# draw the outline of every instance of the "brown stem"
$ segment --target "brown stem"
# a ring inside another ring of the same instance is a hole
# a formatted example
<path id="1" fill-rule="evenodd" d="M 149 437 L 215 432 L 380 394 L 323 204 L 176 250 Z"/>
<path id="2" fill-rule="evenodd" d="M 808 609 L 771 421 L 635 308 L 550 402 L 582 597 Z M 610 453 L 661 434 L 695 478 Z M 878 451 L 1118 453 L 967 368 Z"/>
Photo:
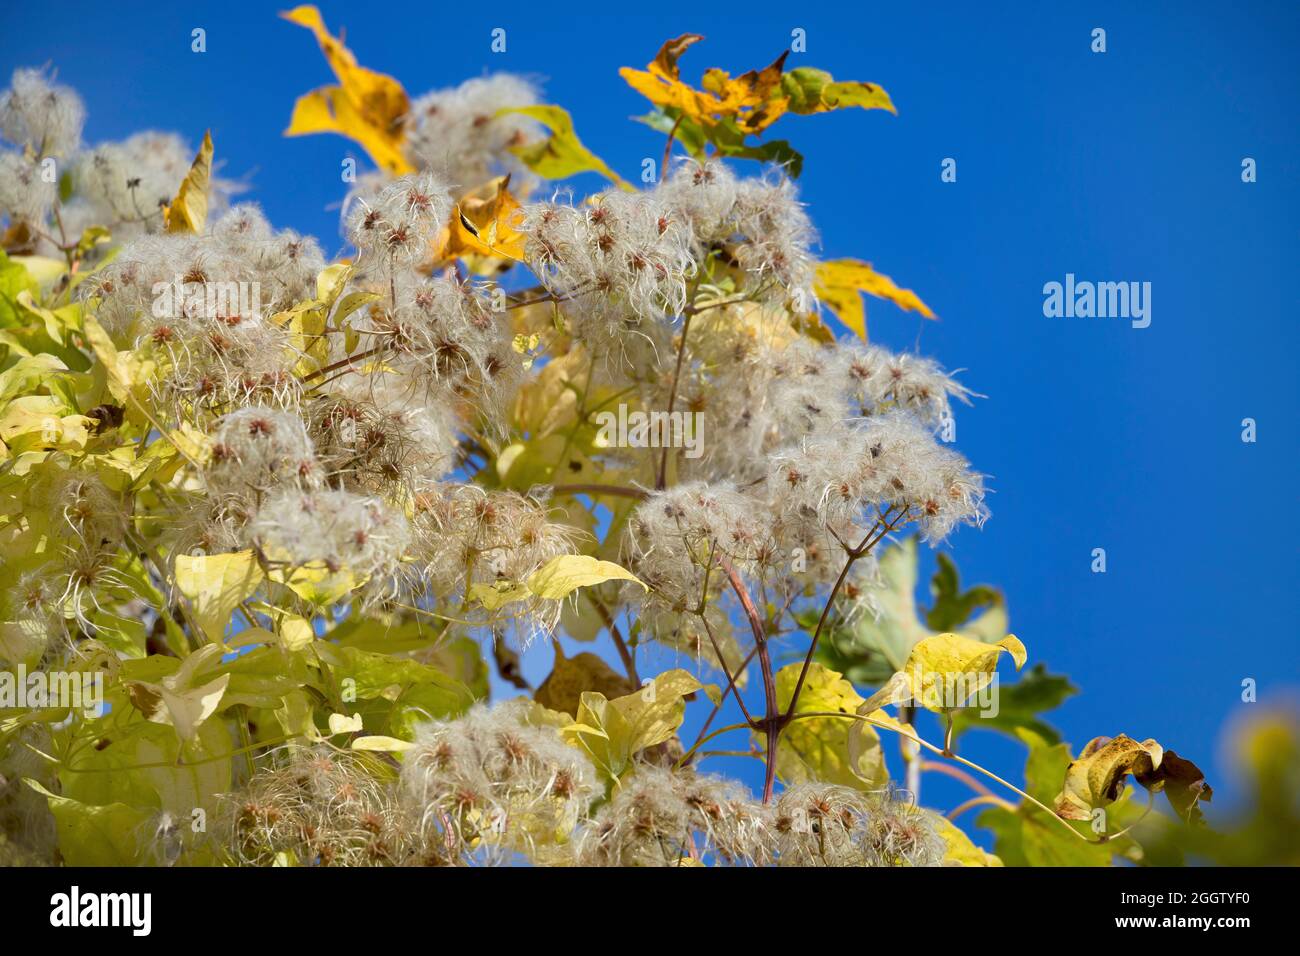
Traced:
<path id="1" fill-rule="evenodd" d="M 381 344 L 363 352 L 353 355 L 327 366 L 322 367 L 302 377 L 302 381 L 307 382 L 313 379 L 348 366 L 355 362 L 368 358 L 384 350 L 388 345 Z"/>
<path id="2" fill-rule="evenodd" d="M 728 691 L 735 692 L 738 696 L 738 689 L 735 684 L 735 678 L 728 678 L 728 684 L 719 700 L 702 726 L 696 740 L 688 754 L 694 752 L 704 741 L 710 727 L 720 711 L 725 696 Z M 742 661 L 737 672 L 737 676 L 744 673 L 758 650 L 757 644 Z M 753 727 L 755 722 L 751 722 L 751 730 Z"/>
<path id="3" fill-rule="evenodd" d="M 610 633 L 629 680 L 635 685 L 639 686 L 641 682 L 638 674 L 633 656 L 610 612 L 600 600 L 589 595 L 591 602 L 596 609 L 607 629 Z"/>
<path id="4" fill-rule="evenodd" d="M 763 797 L 763 804 L 770 803 L 774 790 L 776 749 L 778 745 L 780 733 L 785 720 L 779 712 L 770 654 L 762 621 L 750 595 L 735 568 L 725 556 L 719 556 L 719 561 L 740 602 L 750 624 L 756 644 L 764 687 L 766 710 L 765 718 L 757 723 L 765 731 L 766 743 L 766 764 Z"/>
<path id="5" fill-rule="evenodd" d="M 670 419 L 673 412 L 681 377 L 681 372 L 687 344 L 687 340 L 693 315 L 693 310 L 688 303 L 681 336 L 667 409 Z M 656 482 L 656 490 L 663 490 L 666 485 L 666 472 L 669 449 L 668 443 L 665 443 L 660 460 Z"/>
<path id="6" fill-rule="evenodd" d="M 897 516 L 886 521 L 884 515 L 873 527 L 856 548 L 846 548 L 848 558 L 837 579 L 827 600 L 812 638 L 789 704 L 785 714 L 786 721 L 793 714 L 818 645 L 820 637 L 832 606 L 839 591 L 854 563 L 873 548 L 887 534 L 896 529 L 908 512 L 905 505 Z M 881 521 L 884 521 L 884 527 L 880 529 Z"/>
<path id="7" fill-rule="evenodd" d="M 660 174 L 660 179 L 666 179 L 671 159 L 671 151 L 677 131 L 685 115 L 681 114 L 677 119 L 671 129 L 665 146 Z"/>

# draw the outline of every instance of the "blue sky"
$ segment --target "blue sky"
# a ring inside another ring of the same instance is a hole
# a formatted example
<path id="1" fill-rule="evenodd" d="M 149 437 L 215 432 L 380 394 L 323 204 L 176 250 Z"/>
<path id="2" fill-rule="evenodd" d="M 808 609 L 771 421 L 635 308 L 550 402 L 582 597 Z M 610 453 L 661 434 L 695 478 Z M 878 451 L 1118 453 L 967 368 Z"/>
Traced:
<path id="1" fill-rule="evenodd" d="M 802 188 L 828 257 L 859 256 L 919 293 L 942 319 L 927 323 L 881 302 L 868 304 L 872 339 L 936 356 L 987 398 L 958 414 L 958 447 L 991 479 L 993 517 L 983 531 L 963 530 L 950 543 L 964 578 L 1004 588 L 1014 629 L 1031 652 L 1084 690 L 1054 716 L 1076 747 L 1095 734 L 1153 736 L 1209 769 L 1222 804 L 1235 790 L 1218 731 L 1242 710 L 1241 680 L 1254 677 L 1264 704 L 1300 684 L 1295 617 L 1297 520 L 1296 471 L 1296 288 L 1299 128 L 1295 121 L 1300 7 L 1292 3 L 1005 4 L 995 15 L 978 4 L 873 5 L 852 11 L 844 4 L 461 5 L 321 3 L 362 63 L 397 76 L 413 95 L 499 69 L 542 78 L 548 100 L 568 107 L 586 144 L 629 179 L 662 150 L 662 136 L 627 120 L 647 105 L 616 76 L 619 65 L 644 66 L 664 38 L 691 30 L 708 37 L 682 60 L 688 79 L 711 65 L 737 72 L 769 63 L 802 27 L 808 50 L 788 61 L 883 84 L 900 110 L 785 118 L 776 129 L 807 156 Z M 359 151 L 339 137 L 281 138 L 295 96 L 331 79 L 310 34 L 275 18 L 276 4 L 23 4 L 0 11 L 0 69 L 51 62 L 88 102 L 88 140 L 116 139 L 141 128 L 177 129 L 195 142 L 211 126 L 225 176 L 245 177 L 274 223 L 315 234 L 336 251 L 340 160 Z M 1070 273 L 1082 280 L 1151 282 L 1151 327 L 1137 330 L 1121 319 L 1045 318 L 1042 286 Z M 1017 777 L 1023 760 L 1018 744 L 974 734 L 968 754 Z M 962 796 L 959 785 L 927 779 L 927 802 L 948 807 Z M 757 780 L 757 763 L 718 761 L 716 768 Z M 545 675 L 550 653 L 541 647 L 526 659 L 530 675 Z M 507 29 L 507 53 L 490 53 L 490 30 Z M 207 30 L 207 53 L 190 52 L 190 29 Z M 1107 30 L 1107 52 L 1090 52 L 1092 28 Z M 1241 182 L 1242 158 L 1257 160 L 1258 182 Z M 1240 441 L 1244 417 L 1257 419 L 1258 442 Z M 1107 573 L 1091 573 L 1091 551 L 1106 548 Z M 940 182 L 941 161 L 957 159 L 957 182 Z"/>

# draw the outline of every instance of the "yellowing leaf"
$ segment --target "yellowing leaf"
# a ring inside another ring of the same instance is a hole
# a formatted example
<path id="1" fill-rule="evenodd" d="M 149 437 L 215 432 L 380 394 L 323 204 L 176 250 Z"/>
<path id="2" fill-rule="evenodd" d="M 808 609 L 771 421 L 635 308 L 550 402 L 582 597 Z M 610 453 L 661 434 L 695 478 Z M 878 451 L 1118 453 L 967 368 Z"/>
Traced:
<path id="1" fill-rule="evenodd" d="M 657 105 L 678 111 L 690 119 L 710 127 L 725 119 L 734 119 L 738 128 L 745 133 L 758 133 L 785 112 L 785 101 L 779 94 L 783 67 L 788 51 L 763 70 L 751 71 L 733 79 L 726 72 L 716 69 L 708 70 L 702 81 L 703 91 L 694 89 L 680 80 L 677 59 L 686 48 L 704 38 L 694 34 L 685 34 L 665 42 L 645 72 L 623 67 L 619 72 L 626 82 Z"/>
<path id="2" fill-rule="evenodd" d="M 666 41 L 645 72 L 624 67 L 619 73 L 631 87 L 660 107 L 692 123 L 699 124 L 713 140 L 739 134 L 741 140 L 748 135 L 761 133 L 787 112 L 802 114 L 818 113 L 846 107 L 881 108 L 896 113 L 888 94 L 876 84 L 857 82 L 836 82 L 827 72 L 806 66 L 784 73 L 788 50 L 762 70 L 752 70 L 732 79 L 729 73 L 716 68 L 705 71 L 698 91 L 681 80 L 677 60 L 686 49 L 704 37 L 694 34 L 686 34 Z"/>
<path id="3" fill-rule="evenodd" d="M 967 700 L 985 688 L 992 681 L 999 656 L 1004 650 L 1010 653 L 1018 670 L 1026 661 L 1026 651 L 1022 643 L 1011 634 L 991 645 L 959 634 L 941 634 L 923 639 L 914 646 L 903 669 L 894 675 L 858 709 L 860 714 L 868 714 L 884 705 L 913 703 L 936 712 L 950 711 L 965 706 Z"/>
<path id="4" fill-rule="evenodd" d="M 359 66 L 350 50 L 328 32 L 318 9 L 311 5 L 302 5 L 280 16 L 312 31 L 340 85 L 322 87 L 298 98 L 286 134 L 291 136 L 322 132 L 334 132 L 349 137 L 363 146 L 377 164 L 395 176 L 414 171 L 400 149 L 404 133 L 402 122 L 409 110 L 409 97 L 395 78 Z"/>
<path id="5" fill-rule="evenodd" d="M 318 561 L 294 568 L 287 576 L 283 570 L 274 571 L 271 579 L 284 584 L 297 595 L 317 607 L 324 607 L 338 602 L 363 582 L 347 568 L 332 570 Z"/>
<path id="6" fill-rule="evenodd" d="M 897 112 L 888 94 L 876 84 L 857 81 L 836 82 L 826 71 L 810 67 L 799 67 L 784 74 L 781 79 L 781 87 L 789 111 L 801 115 L 824 112 L 847 107 L 858 107 L 866 109 L 881 108 L 893 113 Z"/>
<path id="7" fill-rule="evenodd" d="M 194 739 L 200 725 L 217 711 L 231 678 L 229 672 L 201 685 L 195 685 L 196 677 L 212 664 L 220 660 L 223 652 L 221 645 L 213 643 L 204 646 L 188 656 L 174 673 L 156 682 L 132 682 L 127 685 L 133 704 L 152 722 L 173 725 L 180 739 L 186 741 Z"/>
<path id="8" fill-rule="evenodd" d="M 355 714 L 351 717 L 337 713 L 331 713 L 328 719 L 328 726 L 330 735 L 359 732 L 363 730 L 364 726 L 360 714 Z"/>
<path id="9" fill-rule="evenodd" d="M 252 550 L 212 555 L 175 555 L 176 587 L 191 603 L 197 622 L 209 640 L 218 645 L 222 642 L 232 613 L 239 603 L 254 593 L 263 580 L 263 574 Z"/>
<path id="10" fill-rule="evenodd" d="M 627 580 L 646 588 L 632 573 L 612 562 L 599 560 L 590 555 L 559 555 L 528 577 L 528 587 L 534 594 L 545 599 L 561 600 L 580 587 L 595 585 L 611 580 Z"/>
<path id="11" fill-rule="evenodd" d="M 599 173 L 630 192 L 634 188 L 616 174 L 606 163 L 587 149 L 578 138 L 570 114 L 561 107 L 552 105 L 535 105 L 524 107 L 512 107 L 499 110 L 497 115 L 517 113 L 527 116 L 541 123 L 551 131 L 551 135 L 543 141 L 512 146 L 509 150 L 531 170 L 546 179 L 563 179 L 582 172 L 593 171 Z"/>
<path id="12" fill-rule="evenodd" d="M 506 605 L 533 598 L 560 601 L 580 587 L 596 585 L 611 580 L 628 580 L 645 587 L 632 573 L 612 562 L 600 560 L 588 555 L 559 555 L 531 574 L 525 582 L 504 581 L 493 584 L 475 584 L 470 589 L 470 597 L 479 601 L 486 610 L 495 611 Z"/>
<path id="13" fill-rule="evenodd" d="M 201 234 L 205 227 L 208 209 L 208 198 L 213 156 L 213 141 L 208 130 L 197 154 L 173 201 L 169 204 L 167 214 L 167 231 L 171 233 L 186 233 Z"/>
<path id="14" fill-rule="evenodd" d="M 525 236 L 514 228 L 521 206 L 508 189 L 510 176 L 498 178 L 462 197 L 438 241 L 437 261 L 459 258 L 469 260 L 478 274 L 490 274 L 499 271 L 500 260 L 523 260 Z M 493 260 L 484 264 L 481 259 Z"/>
<path id="15" fill-rule="evenodd" d="M 889 277 L 874 271 L 870 264 L 854 259 L 840 259 L 819 263 L 816 269 L 815 294 L 845 325 L 863 339 L 867 339 L 865 310 L 860 293 L 865 293 L 888 300 L 905 310 L 918 312 L 927 318 L 935 318 L 934 313 L 910 290 L 898 288 Z"/>
<path id="16" fill-rule="evenodd" d="M 352 264 L 347 263 L 335 263 L 322 270 L 318 275 L 316 281 L 316 293 L 317 299 L 315 304 L 328 310 L 335 302 L 351 277 L 353 270 Z"/>
<path id="17" fill-rule="evenodd" d="M 818 781 L 866 790 L 878 790 L 888 782 L 888 775 L 876 730 L 865 722 L 833 717 L 808 717 L 790 722 L 781 735 L 777 751 L 777 772 L 786 783 Z M 809 668 L 794 714 L 810 712 L 856 714 L 863 701 L 851 684 L 838 673 L 814 662 Z M 802 667 L 802 662 L 783 667 L 776 675 L 777 702 L 783 713 L 788 706 Z M 850 749 L 850 733 L 857 731 L 855 746 Z"/>
<path id="18" fill-rule="evenodd" d="M 144 406 L 148 382 L 156 370 L 156 363 L 131 351 L 118 351 L 107 333 L 93 316 L 87 315 L 84 319 L 83 332 L 87 342 L 106 371 L 108 387 L 113 397 L 123 404 L 134 401 L 138 408 Z"/>
<path id="19" fill-rule="evenodd" d="M 141 861 L 140 840 L 149 819 L 148 811 L 119 802 L 97 806 L 53 794 L 34 780 L 28 778 L 23 781 L 35 791 L 46 798 L 55 822 L 62 861 L 69 866 L 123 866 L 138 865 Z"/>
<path id="20" fill-rule="evenodd" d="M 1198 766 L 1170 751 L 1166 752 L 1154 739 L 1139 742 L 1122 734 L 1114 738 L 1099 737 L 1090 741 L 1066 770 L 1063 788 L 1055 803 L 1056 813 L 1067 820 L 1090 820 L 1094 810 L 1111 805 L 1121 796 L 1127 776 L 1131 773 L 1142 786 L 1153 793 L 1164 791 L 1178 815 L 1186 822 L 1199 822 L 1202 816 L 1198 806 L 1199 799 L 1211 800 L 1212 792 Z"/>
<path id="21" fill-rule="evenodd" d="M 1000 867 L 1004 864 L 996 855 L 987 852 L 976 846 L 964 832 L 951 821 L 934 811 L 922 808 L 922 811 L 932 824 L 936 832 L 944 841 L 946 848 L 943 864 L 949 866 L 980 867 Z"/>
<path id="22" fill-rule="evenodd" d="M 674 736 L 684 717 L 686 695 L 707 689 L 687 671 L 676 669 L 659 675 L 636 692 L 610 700 L 598 692 L 586 692 L 581 695 L 575 722 L 563 729 L 566 738 L 589 753 L 599 771 L 609 779 L 616 780 L 629 768 L 635 755 L 646 748 L 665 742 Z"/>
<path id="23" fill-rule="evenodd" d="M 400 753 L 414 746 L 411 742 L 388 736 L 380 735 L 370 735 L 354 739 L 351 744 L 351 749 L 361 751 Z"/>

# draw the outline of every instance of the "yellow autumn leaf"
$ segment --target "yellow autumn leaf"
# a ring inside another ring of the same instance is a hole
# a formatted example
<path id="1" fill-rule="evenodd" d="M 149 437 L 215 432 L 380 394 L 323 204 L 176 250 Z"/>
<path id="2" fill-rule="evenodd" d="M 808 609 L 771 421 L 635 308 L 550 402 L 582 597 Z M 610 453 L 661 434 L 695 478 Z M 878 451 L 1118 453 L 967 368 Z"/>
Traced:
<path id="1" fill-rule="evenodd" d="M 317 607 L 324 607 L 338 602 L 364 581 L 347 568 L 331 569 L 321 562 L 310 562 L 287 571 L 278 568 L 271 573 L 271 580 L 283 584 L 300 597 Z"/>
<path id="2" fill-rule="evenodd" d="M 176 196 L 168 206 L 166 218 L 166 231 L 170 233 L 186 233 L 201 234 L 205 228 L 208 209 L 208 198 L 214 149 L 210 131 L 206 131 L 200 148 L 189 171 L 182 182 Z"/>
<path id="3" fill-rule="evenodd" d="M 401 753 L 415 746 L 410 742 L 384 735 L 370 735 L 354 739 L 351 744 L 351 749 L 357 751 L 396 753 Z"/>
<path id="4" fill-rule="evenodd" d="M 865 722 L 833 717 L 807 717 L 791 721 L 782 734 L 777 752 L 777 772 L 786 784 L 818 781 L 866 790 L 880 789 L 888 782 L 888 775 L 879 739 L 874 728 Z M 851 684 L 839 673 L 814 662 L 808 670 L 794 713 L 809 712 L 855 714 L 863 701 Z M 777 703 L 782 713 L 787 708 L 803 665 L 795 663 L 781 669 L 775 676 Z M 849 736 L 856 731 L 857 739 L 851 748 Z M 755 734 L 760 744 L 763 735 Z"/>
<path id="5" fill-rule="evenodd" d="M 925 638 L 914 645 L 902 670 L 895 674 L 859 708 L 858 714 L 866 715 L 888 704 L 915 704 L 937 713 L 963 707 L 967 700 L 981 691 L 993 680 L 999 656 L 1004 651 L 1010 653 L 1018 670 L 1028 657 L 1024 645 L 1011 634 L 995 643 L 986 643 L 954 632 Z"/>
<path id="6" fill-rule="evenodd" d="M 533 598 L 561 601 L 580 587 L 590 586 L 613 580 L 628 580 L 646 588 L 644 584 L 631 573 L 617 564 L 587 555 L 572 554 L 556 556 L 522 582 L 503 581 L 492 584 L 475 584 L 470 589 L 470 597 L 479 601 L 486 610 L 495 611 L 508 604 Z"/>
<path id="7" fill-rule="evenodd" d="M 359 732 L 363 730 L 364 725 L 360 714 L 354 714 L 350 717 L 339 713 L 331 713 L 328 718 L 329 735 L 334 735 Z"/>
<path id="8" fill-rule="evenodd" d="M 218 643 L 206 645 L 185 658 L 177 671 L 158 682 L 135 682 L 127 685 L 132 702 L 151 722 L 174 725 L 180 739 L 187 741 L 193 739 L 202 723 L 216 712 L 231 678 L 229 673 L 197 686 L 194 679 L 208 666 L 220 660 L 223 650 Z"/>
<path id="9" fill-rule="evenodd" d="M 676 111 L 702 125 L 711 126 L 728 119 L 735 120 L 737 127 L 747 134 L 760 132 L 786 112 L 784 100 L 779 95 L 783 67 L 788 51 L 763 70 L 752 70 L 735 78 L 720 69 L 711 69 L 704 76 L 700 91 L 681 81 L 677 61 L 685 49 L 704 38 L 696 34 L 683 34 L 664 43 L 645 72 L 626 67 L 620 69 L 620 76 L 633 88 L 657 105 Z"/>
<path id="10" fill-rule="evenodd" d="M 536 595 L 544 599 L 561 600 L 580 587 L 595 585 L 611 580 L 628 580 L 645 588 L 646 586 L 630 572 L 615 563 L 597 559 L 591 556 L 574 554 L 555 557 L 528 578 L 528 588 Z"/>
<path id="11" fill-rule="evenodd" d="M 439 262 L 457 258 L 469 261 L 477 274 L 491 274 L 500 271 L 501 260 L 522 261 L 526 237 L 514 228 L 521 207 L 508 188 L 510 176 L 495 179 L 462 197 L 437 241 L 435 260 Z"/>
<path id="12" fill-rule="evenodd" d="M 404 133 L 402 122 L 409 110 L 409 98 L 399 82 L 390 76 L 359 66 L 351 51 L 328 32 L 318 9 L 311 5 L 302 5 L 280 16 L 312 31 L 340 85 L 321 87 L 297 99 L 286 135 L 291 136 L 334 131 L 359 143 L 379 166 L 396 176 L 414 171 L 401 150 Z"/>
<path id="13" fill-rule="evenodd" d="M 935 831 L 944 842 L 946 847 L 943 862 L 944 866 L 983 867 L 1003 867 L 1002 859 L 981 849 L 972 842 L 967 834 L 945 817 L 932 810 L 921 808 L 921 812 L 929 819 Z"/>
<path id="14" fill-rule="evenodd" d="M 497 116 L 516 113 L 530 117 L 547 127 L 552 133 L 547 139 L 533 143 L 525 143 L 510 147 L 510 151 L 531 170 L 546 179 L 562 179 L 582 172 L 593 171 L 601 174 L 626 190 L 635 191 L 633 187 L 616 174 L 605 162 L 589 151 L 578 138 L 570 114 L 561 107 L 552 105 L 535 105 L 524 107 L 510 107 L 497 111 Z"/>
<path id="15" fill-rule="evenodd" d="M 263 580 L 263 574 L 254 554 L 250 549 L 238 552 L 209 555 L 175 555 L 175 575 L 177 589 L 190 601 L 197 622 L 209 640 L 216 644 L 222 643 L 232 613 L 238 605 L 256 591 Z"/>
<path id="16" fill-rule="evenodd" d="M 869 263 L 854 259 L 840 259 L 819 263 L 816 269 L 814 292 L 817 297 L 842 323 L 864 340 L 867 338 L 865 310 L 860 293 L 866 293 L 892 302 L 901 309 L 918 312 L 925 317 L 933 319 L 935 315 L 913 291 L 897 287 L 889 277 L 876 272 Z"/>
<path id="17" fill-rule="evenodd" d="M 763 69 L 749 71 L 733 79 L 728 72 L 715 68 L 705 71 L 698 90 L 681 80 L 677 61 L 684 51 L 704 37 L 687 33 L 666 41 L 645 71 L 622 67 L 619 73 L 631 87 L 668 112 L 706 128 L 729 123 L 743 136 L 761 133 L 788 112 L 806 115 L 850 107 L 896 111 L 887 93 L 876 84 L 854 81 L 836 82 L 828 72 L 806 66 L 784 72 L 788 50 Z"/>
<path id="18" fill-rule="evenodd" d="M 563 729 L 564 735 L 571 743 L 587 751 L 599 771 L 608 779 L 615 780 L 624 774 L 631 765 L 634 756 L 641 751 L 671 739 L 684 719 L 686 695 L 708 689 L 685 670 L 676 669 L 660 674 L 636 692 L 612 700 L 597 692 L 581 693 L 576 720 Z"/>

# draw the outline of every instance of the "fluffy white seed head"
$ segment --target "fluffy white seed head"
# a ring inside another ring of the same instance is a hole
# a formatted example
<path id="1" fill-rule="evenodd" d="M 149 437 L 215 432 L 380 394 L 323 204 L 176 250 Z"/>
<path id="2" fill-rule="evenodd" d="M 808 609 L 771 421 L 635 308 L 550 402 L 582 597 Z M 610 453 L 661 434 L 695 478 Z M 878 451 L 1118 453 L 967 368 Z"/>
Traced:
<path id="1" fill-rule="evenodd" d="M 14 71 L 10 87 L 0 93 L 0 136 L 19 147 L 29 147 L 36 156 L 69 157 L 79 146 L 85 115 L 84 105 L 78 94 L 70 88 L 51 81 L 42 70 L 21 68 Z"/>
<path id="2" fill-rule="evenodd" d="M 226 415 L 220 422 L 213 436 L 211 458 L 205 471 L 205 479 L 209 488 L 218 492 L 244 493 L 268 491 L 281 484 L 310 485 L 319 479 L 319 467 L 307 429 L 301 418 L 290 412 L 258 407 L 244 407 Z"/>
<path id="3" fill-rule="evenodd" d="M 250 536 L 272 560 L 286 561 L 294 566 L 320 566 L 332 571 L 345 568 L 360 576 L 383 578 L 395 573 L 410 541 L 410 528 L 404 515 L 379 498 L 331 488 L 305 489 L 286 487 L 268 497 L 258 510 L 250 525 Z"/>
<path id="4" fill-rule="evenodd" d="M 630 193 L 611 189 L 598 194 L 579 207 L 551 201 L 524 206 L 519 228 L 527 237 L 525 253 L 530 265 L 554 295 L 564 300 L 563 310 L 575 334 L 595 355 L 619 352 L 622 338 L 638 333 L 637 324 L 683 313 L 687 281 L 695 269 L 689 226 L 671 212 L 654 193 Z"/>
<path id="5" fill-rule="evenodd" d="M 427 93 L 412 101 L 404 149 L 408 158 L 416 167 L 434 170 L 460 190 L 476 187 L 500 172 L 519 173 L 523 168 L 508 150 L 539 137 L 541 128 L 535 121 L 518 114 L 496 115 L 501 109 L 535 105 L 538 101 L 538 90 L 523 77 L 502 73 L 469 80 L 457 87 Z"/>
<path id="6" fill-rule="evenodd" d="M 865 420 L 860 424 L 832 429 L 774 457 L 768 479 L 770 494 L 779 495 L 784 513 L 793 518 L 805 517 L 836 531 L 855 527 L 883 515 L 896 525 L 901 514 L 915 521 L 927 540 L 942 540 L 958 523 L 982 524 L 986 517 L 983 482 L 960 455 L 938 444 L 932 434 L 907 413 L 896 412 Z"/>
<path id="7" fill-rule="evenodd" d="M 347 228 L 349 239 L 358 249 L 360 263 L 382 270 L 393 271 L 416 264 L 431 256 L 433 242 L 450 214 L 452 201 L 444 179 L 428 171 L 394 179 L 370 199 L 358 199 L 349 213 Z"/>
<path id="8" fill-rule="evenodd" d="M 423 847 L 433 860 L 446 863 L 464 863 L 475 848 L 492 860 L 514 852 L 532 853 L 567 837 L 601 790 L 594 767 L 583 752 L 565 743 L 553 727 L 533 724 L 529 701 L 513 700 L 490 708 L 480 705 L 454 721 L 435 721 L 418 728 L 414 747 L 404 756 L 401 778 L 404 797 Z"/>
<path id="9" fill-rule="evenodd" d="M 23 223 L 43 229 L 47 217 L 57 197 L 57 182 L 45 174 L 46 170 L 39 162 L 31 160 L 19 152 L 0 149 L 0 215 L 7 216 L 12 224 Z"/>

